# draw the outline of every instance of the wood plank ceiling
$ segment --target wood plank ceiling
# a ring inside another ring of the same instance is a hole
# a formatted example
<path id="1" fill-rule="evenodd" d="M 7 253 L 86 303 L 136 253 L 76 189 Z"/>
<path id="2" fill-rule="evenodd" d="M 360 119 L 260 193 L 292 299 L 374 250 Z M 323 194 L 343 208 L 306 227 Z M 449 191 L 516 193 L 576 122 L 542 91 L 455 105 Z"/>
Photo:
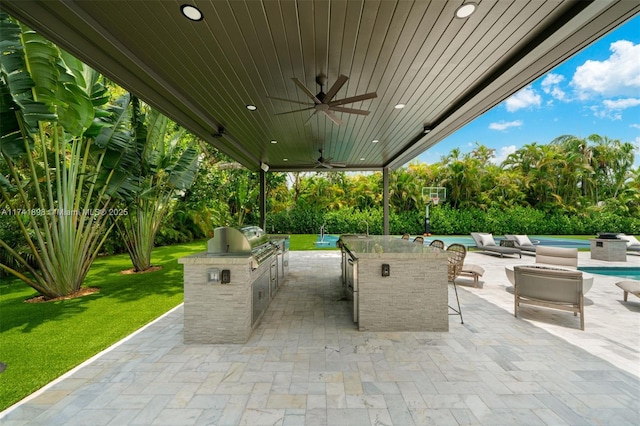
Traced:
<path id="1" fill-rule="evenodd" d="M 273 170 L 311 170 L 321 147 L 326 157 L 346 164 L 345 170 L 372 170 L 401 166 L 592 42 L 640 12 L 640 1 L 476 0 L 477 10 L 467 19 L 456 18 L 455 12 L 465 1 L 320 0 L 208 1 L 201 0 L 125 1 L 2 0 L 0 7 L 137 95 L 236 160 L 256 171 L 263 162 Z M 327 76 L 326 92 L 341 74 L 350 77 L 333 100 L 376 91 L 378 97 L 341 106 L 371 111 L 368 116 L 334 112 L 342 122 L 339 126 L 318 112 L 306 123 L 314 110 L 276 115 L 306 106 L 266 97 L 280 97 L 311 105 L 312 101 L 291 79 L 296 78 L 314 94 L 320 91 L 315 79 L 320 73 Z M 200 8 L 204 18 L 194 23 L 180 13 L 184 2 Z M 249 103 L 258 107 L 254 112 L 245 108 Z M 393 107 L 400 103 L 407 105 L 402 110 Z M 425 126 L 433 129 L 425 135 Z"/>

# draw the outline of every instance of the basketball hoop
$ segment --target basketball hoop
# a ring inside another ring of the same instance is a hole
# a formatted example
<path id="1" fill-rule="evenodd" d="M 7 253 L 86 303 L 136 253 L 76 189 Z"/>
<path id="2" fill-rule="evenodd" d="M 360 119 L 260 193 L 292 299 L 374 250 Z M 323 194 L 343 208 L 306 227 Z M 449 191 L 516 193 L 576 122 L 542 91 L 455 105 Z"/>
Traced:
<path id="1" fill-rule="evenodd" d="M 424 203 L 425 207 L 425 224 L 424 235 L 431 235 L 430 230 L 430 223 L 429 210 L 431 205 L 436 206 L 439 204 L 440 200 L 446 200 L 446 187 L 437 187 L 422 187 L 422 199 Z"/>

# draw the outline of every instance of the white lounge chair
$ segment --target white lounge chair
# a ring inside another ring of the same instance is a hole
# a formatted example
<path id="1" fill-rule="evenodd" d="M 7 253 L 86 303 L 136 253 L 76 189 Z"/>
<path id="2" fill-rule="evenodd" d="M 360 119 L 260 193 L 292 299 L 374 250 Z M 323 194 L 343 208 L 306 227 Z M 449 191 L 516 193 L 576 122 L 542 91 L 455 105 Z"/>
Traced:
<path id="1" fill-rule="evenodd" d="M 471 235 L 476 243 L 476 247 L 486 252 L 493 254 L 499 254 L 501 258 L 505 255 L 518 255 L 521 259 L 521 250 L 517 248 L 497 245 L 494 239 L 492 234 L 482 233 L 478 233 L 472 232 Z"/>
<path id="2" fill-rule="evenodd" d="M 505 234 L 505 239 L 512 241 L 514 241 L 514 247 L 517 248 L 526 253 L 535 253 L 537 248 L 531 241 L 527 235 L 515 235 Z"/>
<path id="3" fill-rule="evenodd" d="M 640 254 L 640 241 L 634 236 L 621 233 L 617 235 L 619 239 L 620 238 L 626 241 L 627 248 L 627 252 L 631 252 L 638 253 Z"/>

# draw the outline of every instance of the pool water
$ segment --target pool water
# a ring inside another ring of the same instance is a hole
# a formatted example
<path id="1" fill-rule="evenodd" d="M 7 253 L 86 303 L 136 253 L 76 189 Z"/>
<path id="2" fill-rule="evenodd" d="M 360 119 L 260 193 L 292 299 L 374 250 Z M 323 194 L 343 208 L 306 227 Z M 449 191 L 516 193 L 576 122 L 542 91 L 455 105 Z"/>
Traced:
<path id="1" fill-rule="evenodd" d="M 557 247 L 590 249 L 590 241 L 582 239 L 562 238 L 551 238 L 543 236 L 538 236 L 534 235 L 529 237 L 533 244 L 536 245 L 552 246 Z M 456 236 L 454 237 L 433 235 L 425 238 L 425 244 L 429 244 L 432 240 L 437 239 L 442 240 L 447 246 L 454 243 L 461 244 L 467 247 L 475 247 L 475 242 L 471 236 Z M 495 236 L 496 243 L 499 244 L 499 241 L 504 237 Z"/>
<path id="2" fill-rule="evenodd" d="M 614 276 L 627 279 L 631 279 L 640 280 L 640 267 L 597 267 L 578 267 L 578 271 L 579 270 L 593 274 L 598 274 L 603 275 Z"/>
<path id="3" fill-rule="evenodd" d="M 325 234 L 323 235 L 318 235 L 318 239 L 314 243 L 316 247 L 337 247 L 337 242 L 340 237 L 341 236 L 335 235 L 331 235 Z"/>

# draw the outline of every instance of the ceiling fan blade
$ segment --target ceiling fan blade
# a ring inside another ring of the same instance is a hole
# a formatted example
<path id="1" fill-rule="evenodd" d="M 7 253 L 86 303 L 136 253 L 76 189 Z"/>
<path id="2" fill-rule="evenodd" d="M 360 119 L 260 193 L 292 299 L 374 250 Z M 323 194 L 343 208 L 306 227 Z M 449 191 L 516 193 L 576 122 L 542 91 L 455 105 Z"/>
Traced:
<path id="1" fill-rule="evenodd" d="M 346 76 L 341 74 L 331 87 L 326 94 L 324 99 L 323 100 L 324 104 L 330 102 L 332 98 L 333 98 L 346 82 L 349 78 Z"/>
<path id="2" fill-rule="evenodd" d="M 337 163 L 334 162 L 330 163 L 332 165 L 330 166 L 342 168 L 346 167 L 346 164 L 344 163 Z"/>
<path id="3" fill-rule="evenodd" d="M 342 122 L 338 117 L 329 110 L 325 110 L 327 111 L 322 111 L 327 117 L 337 125 L 340 125 Z"/>
<path id="4" fill-rule="evenodd" d="M 341 112 L 353 114 L 364 115 L 369 115 L 370 111 L 350 108 L 341 107 L 335 106 L 337 107 L 331 107 L 331 111 Z"/>
<path id="5" fill-rule="evenodd" d="M 329 169 L 332 169 L 333 167 L 333 165 L 325 162 L 321 162 L 323 163 L 319 163 L 319 166 Z"/>
<path id="6" fill-rule="evenodd" d="M 317 110 L 313 112 L 305 122 L 304 125 L 308 125 L 311 121 L 315 114 L 316 114 Z M 314 107 L 313 109 L 315 109 Z"/>
<path id="7" fill-rule="evenodd" d="M 292 79 L 297 86 L 301 89 L 317 104 L 321 104 L 320 100 L 307 88 L 304 85 L 301 81 L 294 77 Z"/>
<path id="8" fill-rule="evenodd" d="M 312 105 L 308 102 L 302 102 L 300 101 L 283 98 L 276 97 L 267 95 L 267 98 L 276 100 L 285 101 L 298 104 L 307 105 Z"/>
<path id="9" fill-rule="evenodd" d="M 304 108 L 296 110 L 289 111 L 273 114 L 276 115 L 283 115 L 298 112 L 310 110 L 314 109 L 315 107 L 311 106 L 313 107 Z"/>
<path id="10" fill-rule="evenodd" d="M 375 92 L 365 94 L 351 97 L 329 102 L 329 106 L 333 107 L 334 106 L 342 105 L 346 104 L 365 100 L 375 98 L 377 97 L 377 93 Z"/>

